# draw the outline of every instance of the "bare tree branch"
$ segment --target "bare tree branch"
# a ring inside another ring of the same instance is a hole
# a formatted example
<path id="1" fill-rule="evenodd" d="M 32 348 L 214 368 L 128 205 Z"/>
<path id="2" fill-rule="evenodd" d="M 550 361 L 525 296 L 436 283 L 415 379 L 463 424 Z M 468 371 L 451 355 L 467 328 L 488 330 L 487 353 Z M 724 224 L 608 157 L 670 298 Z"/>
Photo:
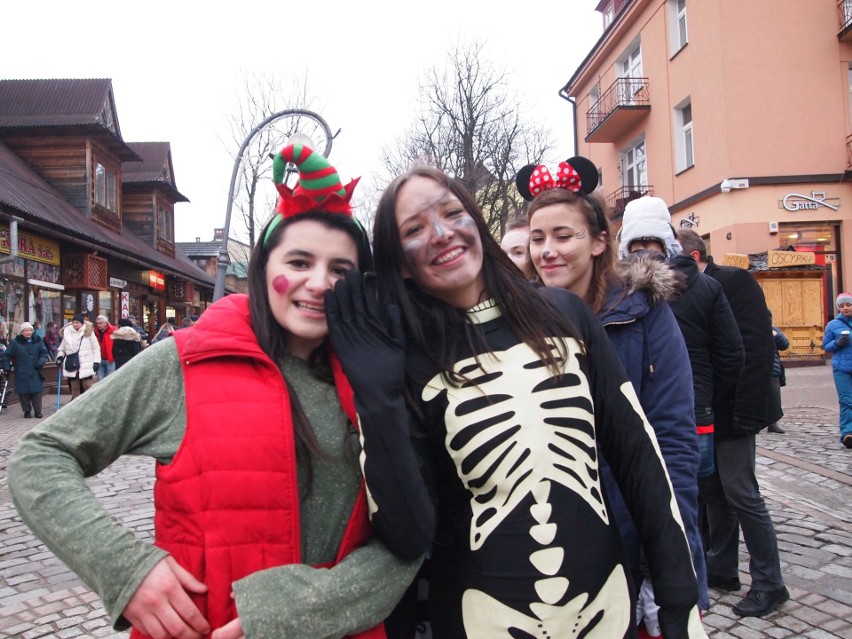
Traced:
<path id="1" fill-rule="evenodd" d="M 383 150 L 382 175 L 377 179 L 385 183 L 418 163 L 430 164 L 459 179 L 474 196 L 482 209 L 491 232 L 499 239 L 508 221 L 523 209 L 523 202 L 514 185 L 515 175 L 522 166 L 542 160 L 551 148 L 550 131 L 523 117 L 518 97 L 511 90 L 509 73 L 494 69 L 488 61 L 482 43 L 472 42 L 465 44 L 457 44 L 448 52 L 446 66 L 428 68 L 420 82 L 420 109 L 410 127 L 398 140 L 395 147 Z"/>

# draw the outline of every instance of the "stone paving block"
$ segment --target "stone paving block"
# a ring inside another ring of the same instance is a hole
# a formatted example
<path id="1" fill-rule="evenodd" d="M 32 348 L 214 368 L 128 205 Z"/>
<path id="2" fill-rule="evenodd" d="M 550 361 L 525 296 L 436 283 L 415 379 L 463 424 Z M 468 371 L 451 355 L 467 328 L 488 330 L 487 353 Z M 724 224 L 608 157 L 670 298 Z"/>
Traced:
<path id="1" fill-rule="evenodd" d="M 56 626 L 60 628 L 66 628 L 79 625 L 83 623 L 84 619 L 80 616 L 74 616 L 61 619 L 57 622 L 56 621 Z"/>
<path id="2" fill-rule="evenodd" d="M 38 639 L 42 637 L 46 637 L 55 636 L 55 628 L 49 625 L 45 626 L 39 626 L 26 632 L 21 635 L 21 639 Z"/>
<path id="3" fill-rule="evenodd" d="M 836 635 L 818 628 L 806 632 L 805 636 L 809 639 L 837 639 Z"/>
<path id="4" fill-rule="evenodd" d="M 802 607 L 790 613 L 795 617 L 815 627 L 820 627 L 825 623 L 829 621 L 834 617 L 818 609 L 807 607 Z"/>
<path id="5" fill-rule="evenodd" d="M 787 629 L 783 628 L 775 627 L 766 630 L 766 635 L 774 639 L 785 639 L 793 636 L 793 632 Z"/>
<path id="6" fill-rule="evenodd" d="M 71 639 L 75 637 L 79 637 L 83 636 L 83 631 L 78 628 L 67 628 L 57 632 L 57 637 L 60 639 Z"/>
<path id="7" fill-rule="evenodd" d="M 823 601 L 817 602 L 812 606 L 834 617 L 850 620 L 850 624 L 852 624 L 852 606 L 851 606 L 829 599 Z"/>
<path id="8" fill-rule="evenodd" d="M 764 635 L 759 631 L 745 626 L 740 625 L 733 627 L 729 630 L 730 634 L 740 639 L 764 639 Z"/>
<path id="9" fill-rule="evenodd" d="M 16 625 L 9 627 L 4 627 L 0 624 L 0 629 L 4 630 L 5 636 L 12 637 L 16 637 L 33 628 L 33 624 L 29 623 L 17 623 Z M 0 623 L 2 623 L 1 619 Z"/>

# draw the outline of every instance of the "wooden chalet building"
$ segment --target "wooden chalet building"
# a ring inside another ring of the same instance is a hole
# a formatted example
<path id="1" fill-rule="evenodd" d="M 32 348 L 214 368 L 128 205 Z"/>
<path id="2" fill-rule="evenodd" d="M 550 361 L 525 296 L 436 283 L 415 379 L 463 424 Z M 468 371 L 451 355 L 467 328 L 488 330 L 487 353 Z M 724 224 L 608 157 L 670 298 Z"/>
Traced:
<path id="1" fill-rule="evenodd" d="M 169 142 L 126 143 L 121 136 L 111 79 L 54 79 L 50 80 L 0 80 L 0 315 L 12 336 L 22 321 L 63 324 L 75 314 L 108 315 L 112 324 L 132 313 L 151 335 L 167 317 L 181 318 L 201 312 L 212 300 L 214 279 L 174 247 L 174 204 L 189 201 L 176 187 Z"/>

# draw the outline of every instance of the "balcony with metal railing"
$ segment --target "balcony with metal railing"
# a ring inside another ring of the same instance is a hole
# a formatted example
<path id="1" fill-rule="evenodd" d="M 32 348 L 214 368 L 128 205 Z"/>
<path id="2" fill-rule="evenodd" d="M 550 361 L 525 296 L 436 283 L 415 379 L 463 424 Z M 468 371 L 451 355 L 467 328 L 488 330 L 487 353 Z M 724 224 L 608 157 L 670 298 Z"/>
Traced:
<path id="1" fill-rule="evenodd" d="M 634 185 L 632 186 L 623 186 L 616 190 L 606 196 L 606 202 L 610 212 L 610 221 L 617 222 L 620 227 L 620 221 L 623 216 L 627 203 L 640 197 L 653 195 L 654 191 L 654 187 L 650 185 Z"/>
<path id="2" fill-rule="evenodd" d="M 839 25 L 838 28 L 838 38 L 842 41 L 852 41 L 852 0 L 837 0 L 838 18 Z"/>
<path id="3" fill-rule="evenodd" d="M 847 171 L 852 170 L 852 133 L 846 137 L 847 157 Z"/>
<path id="4" fill-rule="evenodd" d="M 629 128 L 647 115 L 651 108 L 648 78 L 621 77 L 616 80 L 600 97 L 587 113 L 587 134 L 584 141 L 591 143 L 613 142 Z"/>

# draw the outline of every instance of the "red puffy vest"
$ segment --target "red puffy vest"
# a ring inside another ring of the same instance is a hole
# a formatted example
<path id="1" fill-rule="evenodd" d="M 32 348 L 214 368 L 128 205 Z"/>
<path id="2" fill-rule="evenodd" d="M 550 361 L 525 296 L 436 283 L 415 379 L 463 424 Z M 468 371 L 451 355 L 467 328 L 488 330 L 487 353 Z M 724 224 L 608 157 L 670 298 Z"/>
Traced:
<path id="1" fill-rule="evenodd" d="M 185 437 L 171 464 L 158 464 L 154 489 L 156 545 L 170 553 L 179 564 L 208 586 L 206 595 L 191 595 L 196 605 L 215 630 L 238 616 L 232 594 L 232 583 L 257 571 L 301 561 L 299 500 L 294 439 L 289 396 L 279 369 L 258 346 L 250 325 L 247 296 L 231 295 L 212 305 L 192 328 L 174 332 L 183 372 L 187 408 Z M 366 541 L 371 534 L 363 482 L 337 556 L 337 562 Z M 341 404 L 352 423 L 357 425 L 352 391 L 335 357 L 330 359 Z M 356 637 L 360 639 L 385 639 L 382 624 Z M 137 639 L 145 636 L 134 629 L 131 636 Z"/>

